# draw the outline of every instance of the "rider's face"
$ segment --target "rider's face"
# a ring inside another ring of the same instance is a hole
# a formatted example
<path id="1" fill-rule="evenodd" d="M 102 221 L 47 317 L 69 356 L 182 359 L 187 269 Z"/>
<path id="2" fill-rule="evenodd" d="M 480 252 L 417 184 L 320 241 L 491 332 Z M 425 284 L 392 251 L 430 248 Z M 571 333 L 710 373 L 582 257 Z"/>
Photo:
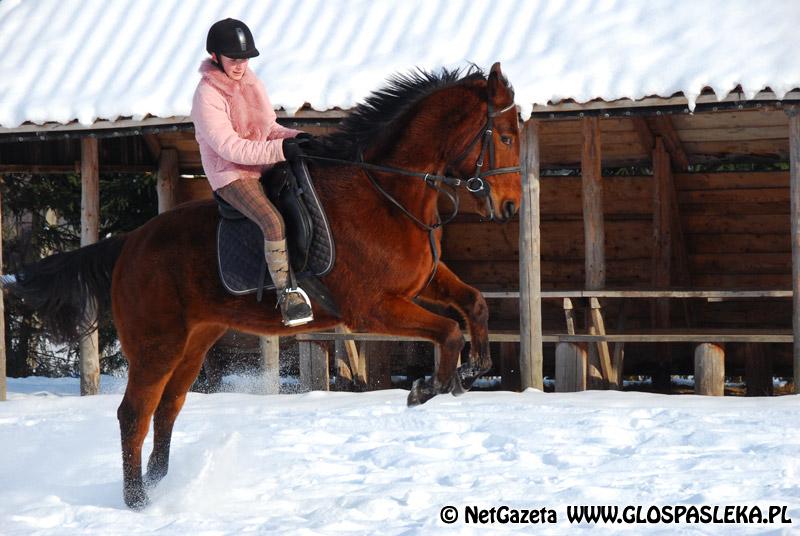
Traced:
<path id="1" fill-rule="evenodd" d="M 220 57 L 224 71 L 228 77 L 236 81 L 241 80 L 247 68 L 249 59 L 248 58 L 234 59 L 220 54 Z M 216 55 L 214 55 L 215 59 Z"/>

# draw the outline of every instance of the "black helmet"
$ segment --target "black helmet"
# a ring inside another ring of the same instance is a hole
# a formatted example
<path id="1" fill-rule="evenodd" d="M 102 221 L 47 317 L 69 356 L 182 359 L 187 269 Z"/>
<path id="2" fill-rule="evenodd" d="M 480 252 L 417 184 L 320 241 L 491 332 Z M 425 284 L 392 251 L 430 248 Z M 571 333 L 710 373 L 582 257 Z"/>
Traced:
<path id="1" fill-rule="evenodd" d="M 240 21 L 232 18 L 228 18 L 214 23 L 208 31 L 206 49 L 210 53 L 221 54 L 234 59 L 255 57 L 259 55 L 258 51 L 255 47 L 254 40 L 251 32 L 247 25 Z"/>

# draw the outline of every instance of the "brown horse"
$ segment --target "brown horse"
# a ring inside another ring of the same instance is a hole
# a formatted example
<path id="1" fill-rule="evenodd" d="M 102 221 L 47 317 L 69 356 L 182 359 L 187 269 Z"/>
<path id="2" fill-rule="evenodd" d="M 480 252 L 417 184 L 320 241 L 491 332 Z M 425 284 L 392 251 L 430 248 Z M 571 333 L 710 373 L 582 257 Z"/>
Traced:
<path id="1" fill-rule="evenodd" d="M 312 142 L 309 161 L 321 201 L 326 210 L 337 249 L 336 265 L 322 280 L 340 309 L 337 317 L 315 305 L 316 319 L 309 325 L 285 329 L 272 297 L 260 304 L 251 296 L 228 295 L 219 280 L 215 259 L 216 206 L 212 201 L 190 202 L 162 214 L 133 231 L 77 250 L 48 257 L 20 273 L 13 290 L 41 315 L 55 337 L 73 340 L 94 328 L 83 312 L 110 304 L 122 349 L 129 363 L 128 385 L 118 412 L 121 433 L 125 503 L 135 510 L 147 505 L 146 485 L 157 483 L 167 472 L 172 427 L 209 348 L 229 329 L 259 334 L 286 335 L 332 328 L 342 323 L 354 331 L 423 337 L 441 346 L 441 359 L 431 379 L 414 382 L 408 405 L 420 404 L 439 393 L 459 393 L 490 368 L 486 302 L 476 289 L 464 283 L 442 262 L 431 278 L 441 244 L 437 199 L 444 186 L 465 186 L 472 192 L 476 210 L 488 219 L 509 220 L 520 205 L 519 126 L 511 88 L 496 63 L 487 75 L 474 68 L 466 73 L 445 70 L 436 74 L 420 72 L 396 77 L 354 110 L 338 132 Z M 418 303 L 448 305 L 464 316 L 472 340 L 469 362 L 457 371 L 457 361 L 465 341 L 458 322 L 429 311 Z M 144 479 L 141 464 L 142 444 L 154 419 L 154 444 Z"/>

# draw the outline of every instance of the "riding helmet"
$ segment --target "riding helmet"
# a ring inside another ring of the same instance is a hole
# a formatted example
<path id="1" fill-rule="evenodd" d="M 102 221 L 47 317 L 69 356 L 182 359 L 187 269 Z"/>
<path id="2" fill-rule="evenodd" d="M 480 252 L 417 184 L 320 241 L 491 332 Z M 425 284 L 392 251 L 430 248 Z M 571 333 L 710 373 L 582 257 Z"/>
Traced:
<path id="1" fill-rule="evenodd" d="M 252 33 L 246 24 L 236 19 L 228 18 L 214 23 L 208 31 L 206 49 L 210 53 L 221 54 L 230 58 L 236 59 L 243 58 L 252 58 L 260 54 L 255 45 Z"/>

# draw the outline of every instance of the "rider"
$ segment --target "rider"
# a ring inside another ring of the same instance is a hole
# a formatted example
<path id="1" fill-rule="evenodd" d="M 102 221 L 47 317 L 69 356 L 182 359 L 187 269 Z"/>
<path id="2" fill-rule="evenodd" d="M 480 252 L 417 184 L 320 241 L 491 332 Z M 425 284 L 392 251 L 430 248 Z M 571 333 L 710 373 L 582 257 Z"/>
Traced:
<path id="1" fill-rule="evenodd" d="M 207 36 L 206 49 L 212 57 L 203 61 L 200 68 L 202 76 L 194 94 L 191 112 L 204 170 L 213 190 L 227 202 L 257 224 L 263 232 L 267 267 L 276 287 L 284 325 L 295 326 L 310 322 L 313 318 L 310 301 L 301 288 L 291 286 L 284 223 L 280 214 L 267 197 L 260 183 L 262 171 L 274 164 L 298 156 L 301 152 L 300 146 L 310 138 L 309 134 L 281 126 L 276 121 L 276 116 L 263 84 L 248 67 L 248 59 L 259 55 L 250 30 L 242 21 L 228 18 L 212 24 Z"/>

